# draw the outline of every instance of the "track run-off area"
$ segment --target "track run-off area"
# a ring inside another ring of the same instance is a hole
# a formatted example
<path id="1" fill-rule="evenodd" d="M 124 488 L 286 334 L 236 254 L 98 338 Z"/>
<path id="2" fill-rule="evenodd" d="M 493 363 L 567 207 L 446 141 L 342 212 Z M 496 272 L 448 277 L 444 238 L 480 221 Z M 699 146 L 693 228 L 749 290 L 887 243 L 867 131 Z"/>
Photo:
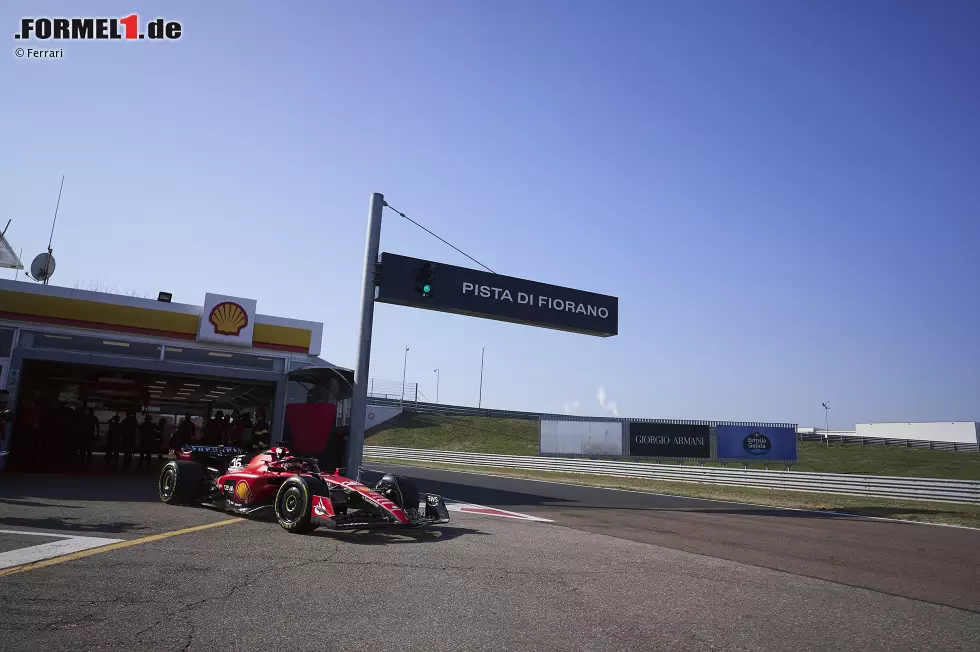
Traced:
<path id="1" fill-rule="evenodd" d="M 153 476 L 131 477 L 4 474 L 0 484 L 0 595 L 3 599 L 2 650 L 371 650 L 977 650 L 980 639 L 980 530 L 827 514 L 410 467 L 369 464 L 413 478 L 421 490 L 443 494 L 452 513 L 450 524 L 427 532 L 289 535 L 268 519 L 244 520 L 203 508 L 173 507 L 158 502 Z"/>

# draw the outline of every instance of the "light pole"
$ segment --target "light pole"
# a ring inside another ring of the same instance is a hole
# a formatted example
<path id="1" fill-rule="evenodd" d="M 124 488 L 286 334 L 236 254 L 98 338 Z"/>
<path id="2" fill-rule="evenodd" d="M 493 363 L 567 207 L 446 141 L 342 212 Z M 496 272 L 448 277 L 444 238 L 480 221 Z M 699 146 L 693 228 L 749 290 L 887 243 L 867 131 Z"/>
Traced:
<path id="1" fill-rule="evenodd" d="M 825 410 L 825 435 L 827 443 L 826 445 L 829 447 L 829 402 L 823 402 L 822 405 Z"/>
<path id="2" fill-rule="evenodd" d="M 405 350 L 403 369 L 403 379 L 401 391 L 400 409 L 403 409 L 404 398 L 406 377 L 407 367 L 407 355 L 409 351 L 409 347 L 406 345 Z"/>
<path id="3" fill-rule="evenodd" d="M 436 399 L 436 403 L 438 406 L 439 402 L 439 381 L 440 371 L 438 368 L 433 371 L 437 374 L 437 380 Z"/>
<path id="4" fill-rule="evenodd" d="M 485 346 L 481 350 L 481 361 L 480 384 L 478 404 L 478 410 L 482 405 L 482 388 L 483 374 L 484 364 Z"/>

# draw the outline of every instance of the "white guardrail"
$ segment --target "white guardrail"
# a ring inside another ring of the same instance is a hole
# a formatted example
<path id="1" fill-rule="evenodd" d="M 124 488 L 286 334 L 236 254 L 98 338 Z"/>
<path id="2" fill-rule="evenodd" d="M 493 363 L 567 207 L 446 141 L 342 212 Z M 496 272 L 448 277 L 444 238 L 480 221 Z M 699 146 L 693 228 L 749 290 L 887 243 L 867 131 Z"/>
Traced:
<path id="1" fill-rule="evenodd" d="M 889 498 L 905 500 L 920 500 L 980 504 L 980 481 L 788 471 L 740 469 L 628 462 L 456 452 L 373 446 L 364 446 L 364 457 L 378 459 L 393 459 L 463 465 L 640 478 L 695 483 Z"/>

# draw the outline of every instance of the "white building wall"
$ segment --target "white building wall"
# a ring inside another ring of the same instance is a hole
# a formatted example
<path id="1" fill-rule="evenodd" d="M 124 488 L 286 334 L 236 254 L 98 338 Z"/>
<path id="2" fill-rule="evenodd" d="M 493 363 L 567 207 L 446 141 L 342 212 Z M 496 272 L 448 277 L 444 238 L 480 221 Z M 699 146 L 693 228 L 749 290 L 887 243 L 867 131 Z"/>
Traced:
<path id="1" fill-rule="evenodd" d="M 856 435 L 860 437 L 891 439 L 901 439 L 944 442 L 980 444 L 980 425 L 976 422 L 899 422 L 895 423 L 880 423 L 856 424 Z"/>
<path id="2" fill-rule="evenodd" d="M 366 408 L 365 430 L 366 430 L 385 422 L 396 416 L 403 411 L 397 407 L 378 406 L 368 404 Z"/>

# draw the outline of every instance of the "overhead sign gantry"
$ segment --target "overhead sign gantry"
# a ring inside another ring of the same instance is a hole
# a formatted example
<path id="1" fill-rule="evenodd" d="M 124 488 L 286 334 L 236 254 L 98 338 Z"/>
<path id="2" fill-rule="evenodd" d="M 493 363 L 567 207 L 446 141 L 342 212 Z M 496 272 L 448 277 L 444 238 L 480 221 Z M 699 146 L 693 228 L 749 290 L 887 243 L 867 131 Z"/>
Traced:
<path id="1" fill-rule="evenodd" d="M 618 297 L 610 296 L 390 253 L 379 256 L 382 211 L 386 204 L 383 195 L 375 193 L 371 195 L 362 287 L 362 310 L 358 336 L 359 348 L 356 368 L 346 473 L 353 478 L 362 462 L 374 303 L 380 302 L 602 337 L 618 335 Z"/>
<path id="2" fill-rule="evenodd" d="M 618 298 L 589 292 L 394 254 L 385 252 L 381 255 L 379 284 L 375 301 L 406 306 L 604 337 L 618 334 Z"/>

